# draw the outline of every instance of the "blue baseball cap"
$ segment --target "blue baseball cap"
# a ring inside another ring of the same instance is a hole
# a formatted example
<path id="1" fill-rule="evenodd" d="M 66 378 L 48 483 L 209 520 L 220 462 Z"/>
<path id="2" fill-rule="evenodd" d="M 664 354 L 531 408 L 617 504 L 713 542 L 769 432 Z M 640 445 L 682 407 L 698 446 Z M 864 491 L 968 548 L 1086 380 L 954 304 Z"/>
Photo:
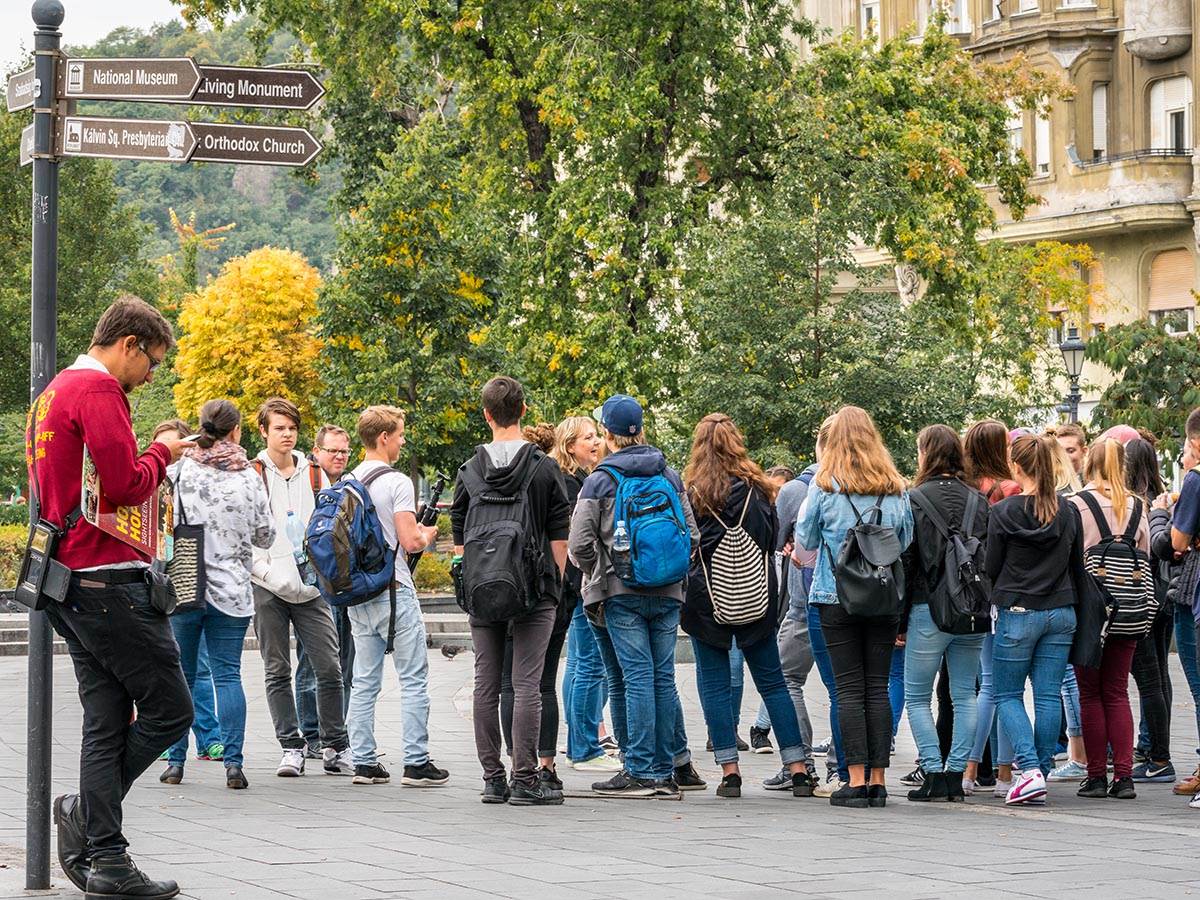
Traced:
<path id="1" fill-rule="evenodd" d="M 643 424 L 643 411 L 639 403 L 631 396 L 620 394 L 611 397 L 603 403 L 600 413 L 600 420 L 603 427 L 611 434 L 622 436 L 634 436 L 641 432 Z"/>

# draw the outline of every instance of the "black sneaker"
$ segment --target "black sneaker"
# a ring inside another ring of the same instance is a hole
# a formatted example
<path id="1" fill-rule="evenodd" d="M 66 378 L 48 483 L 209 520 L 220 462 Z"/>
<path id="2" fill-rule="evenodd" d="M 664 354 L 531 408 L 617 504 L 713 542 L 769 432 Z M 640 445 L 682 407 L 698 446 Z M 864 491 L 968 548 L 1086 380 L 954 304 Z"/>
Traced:
<path id="1" fill-rule="evenodd" d="M 248 781 L 241 766 L 235 765 L 231 765 L 226 767 L 227 788 L 235 790 L 244 790 L 249 788 Z"/>
<path id="2" fill-rule="evenodd" d="M 882 785 L 870 785 L 868 788 L 868 806 L 871 808 L 882 808 L 886 806 L 888 794 L 886 787 Z"/>
<path id="3" fill-rule="evenodd" d="M 792 790 L 793 786 L 793 777 L 786 769 L 782 769 L 777 773 L 761 782 L 764 789 L 774 791 L 781 791 Z"/>
<path id="4" fill-rule="evenodd" d="M 680 788 L 673 777 L 668 777 L 655 782 L 655 796 L 676 799 L 680 799 L 681 795 Z"/>
<path id="5" fill-rule="evenodd" d="M 977 775 L 975 782 L 976 787 L 981 788 L 994 788 L 997 782 L 995 771 Z"/>
<path id="6" fill-rule="evenodd" d="M 743 752 L 750 750 L 750 745 L 739 735 L 735 735 L 735 744 L 738 751 Z M 706 752 L 713 752 L 714 747 L 711 738 L 706 743 Z M 754 751 L 757 752 L 773 752 L 769 749 L 765 751 Z"/>
<path id="7" fill-rule="evenodd" d="M 742 779 L 739 773 L 731 773 L 724 775 L 716 790 L 717 797 L 732 798 L 741 798 Z"/>
<path id="8" fill-rule="evenodd" d="M 736 735 L 736 747 L 738 751 L 745 752 L 751 749 L 749 745 L 740 735 Z"/>
<path id="9" fill-rule="evenodd" d="M 1083 798 L 1096 799 L 1106 799 L 1108 795 L 1108 783 L 1106 777 L 1092 778 L 1089 777 L 1080 782 L 1080 787 L 1076 795 Z"/>
<path id="10" fill-rule="evenodd" d="M 172 765 L 167 767 L 159 777 L 160 783 L 171 785 L 177 785 L 182 782 L 184 771 L 182 766 L 176 766 Z"/>
<path id="11" fill-rule="evenodd" d="M 564 789 L 563 783 L 557 775 L 555 770 L 544 767 L 539 767 L 537 771 L 539 782 L 552 791 L 556 791 L 561 794 Z"/>
<path id="12" fill-rule="evenodd" d="M 751 726 L 750 732 L 750 745 L 752 753 L 761 754 L 770 754 L 774 752 L 773 746 L 769 738 L 769 730 Z"/>
<path id="13" fill-rule="evenodd" d="M 919 766 L 900 779 L 900 784 L 911 787 L 918 788 L 925 782 L 925 775 Z"/>
<path id="14" fill-rule="evenodd" d="M 830 806 L 854 808 L 869 808 L 869 795 L 867 786 L 852 787 L 847 784 L 830 795 Z"/>
<path id="15" fill-rule="evenodd" d="M 811 772 L 806 771 L 794 773 L 790 777 L 791 785 L 793 796 L 802 798 L 813 797 L 817 784 Z"/>
<path id="16" fill-rule="evenodd" d="M 698 790 L 703 790 L 707 789 L 707 784 L 698 774 L 693 764 L 689 763 L 675 767 L 673 775 L 675 783 L 681 791 Z"/>
<path id="17" fill-rule="evenodd" d="M 168 900 L 179 893 L 178 884 L 173 880 L 154 881 L 140 871 L 125 853 L 117 856 L 97 857 L 92 860 L 85 895 L 90 900 L 102 900 L 106 897 L 123 898 L 127 900 Z"/>
<path id="18" fill-rule="evenodd" d="M 657 791 L 656 781 L 652 779 L 636 779 L 626 771 L 622 770 L 606 781 L 593 783 L 592 790 L 600 795 L 635 797 L 653 797 Z"/>
<path id="19" fill-rule="evenodd" d="M 505 775 L 499 775 L 489 779 L 484 779 L 484 787 L 482 793 L 481 802 L 485 804 L 500 804 L 507 803 L 510 797 L 510 793 L 507 779 Z"/>
<path id="20" fill-rule="evenodd" d="M 615 738 L 611 734 L 607 734 L 599 740 L 599 745 L 604 752 L 608 755 L 616 755 L 619 751 L 619 746 Z"/>
<path id="21" fill-rule="evenodd" d="M 383 784 L 390 782 L 390 773 L 379 763 L 367 765 L 356 765 L 351 783 L 360 785 Z"/>
<path id="22" fill-rule="evenodd" d="M 450 773 L 446 770 L 436 767 L 431 759 L 419 766 L 405 765 L 401 781 L 403 786 L 420 787 L 438 786 L 445 784 L 449 779 Z"/>
<path id="23" fill-rule="evenodd" d="M 1116 799 L 1125 800 L 1136 799 L 1136 793 L 1132 778 L 1126 777 L 1127 778 L 1115 779 L 1108 790 L 1108 796 Z"/>
<path id="24" fill-rule="evenodd" d="M 561 805 L 564 801 L 562 793 L 551 790 L 539 781 L 524 783 L 513 781 L 509 786 L 509 805 Z"/>

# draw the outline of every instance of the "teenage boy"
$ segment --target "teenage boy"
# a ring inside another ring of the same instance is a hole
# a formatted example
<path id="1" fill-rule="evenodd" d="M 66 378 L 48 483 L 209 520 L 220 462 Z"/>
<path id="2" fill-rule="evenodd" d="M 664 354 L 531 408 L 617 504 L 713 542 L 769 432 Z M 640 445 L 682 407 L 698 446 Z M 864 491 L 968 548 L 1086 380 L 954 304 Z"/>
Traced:
<path id="1" fill-rule="evenodd" d="M 1058 426 L 1055 432 L 1057 441 L 1066 453 L 1077 476 L 1082 476 L 1086 453 L 1086 434 L 1081 426 L 1075 422 Z"/>
<path id="2" fill-rule="evenodd" d="M 174 881 L 151 881 L 130 860 L 122 827 L 122 802 L 135 781 L 160 754 L 188 732 L 194 712 L 168 616 L 153 605 L 147 574 L 149 557 L 135 547 L 104 532 L 80 517 L 83 454 L 86 446 L 107 499 L 122 506 L 139 505 L 153 496 L 167 469 L 190 443 L 162 435 L 140 453 L 133 432 L 127 395 L 151 379 L 174 343 L 172 328 L 157 310 L 138 298 L 126 296 L 111 304 L 97 323 L 88 352 L 55 377 L 30 410 L 25 438 L 32 498 L 38 517 L 64 529 L 53 558 L 72 572 L 62 602 L 49 602 L 44 612 L 71 652 L 83 714 L 79 793 L 59 796 L 54 802 L 58 857 L 68 879 L 89 897 L 174 897 L 180 890 Z"/>
<path id="3" fill-rule="evenodd" d="M 291 527 L 303 533 L 315 507 L 308 458 L 294 449 L 301 421 L 297 406 L 282 397 L 268 399 L 258 411 L 258 426 L 267 446 L 258 456 L 275 524 L 276 538 L 269 550 L 254 549 L 253 573 L 255 612 L 254 624 L 264 662 L 268 706 L 283 753 L 276 775 L 293 778 L 304 774 L 306 741 L 299 728 L 292 686 L 290 628 L 294 628 L 308 655 L 317 677 L 317 705 L 325 773 L 333 775 L 353 775 L 353 768 L 345 726 L 343 692 L 336 631 L 330 611 L 316 587 L 303 582 L 296 558 L 296 549 L 289 535 L 289 517 L 298 523 Z"/>
<path id="4" fill-rule="evenodd" d="M 311 481 L 315 493 L 339 480 L 346 470 L 349 459 L 350 436 L 345 429 L 333 424 L 324 424 L 317 431 L 312 451 L 309 455 Z M 319 720 L 317 712 L 317 679 L 302 642 L 297 639 L 297 666 L 295 676 L 295 689 L 298 722 L 306 741 L 305 758 L 322 758 L 319 734 Z M 344 712 L 348 707 L 352 679 L 353 643 L 345 608 L 331 610 L 338 635 L 339 658 L 343 682 Z"/>
<path id="5" fill-rule="evenodd" d="M 482 802 L 521 805 L 561 805 L 563 794 L 538 778 L 536 750 L 540 731 L 540 680 L 553 625 L 566 561 L 570 509 L 557 464 L 523 438 L 519 422 L 526 411 L 523 388 L 515 379 L 499 375 L 484 386 L 482 394 L 483 415 L 492 433 L 492 442 L 476 448 L 475 455 L 460 467 L 450 514 L 456 555 L 463 556 L 468 513 L 481 486 L 491 494 L 506 497 L 526 496 L 526 522 L 533 532 L 528 539 L 541 544 L 545 560 L 553 559 L 556 571 L 554 596 L 543 596 L 528 615 L 512 621 L 484 621 L 472 616 L 470 620 L 475 656 L 473 715 L 476 747 L 485 780 Z M 512 679 L 514 694 L 512 734 L 512 782 L 507 781 L 501 755 L 499 701 L 506 637 L 512 633 Z"/>
<path id="6" fill-rule="evenodd" d="M 590 614 L 602 616 L 622 671 L 626 694 L 628 744 L 625 749 L 625 769 L 606 782 L 595 783 L 592 789 L 601 794 L 631 796 L 676 795 L 679 789 L 672 776 L 677 702 L 674 661 L 683 592 L 683 581 L 656 588 L 632 588 L 616 576 L 611 565 L 614 527 L 615 478 L 599 469 L 584 481 L 571 523 L 569 549 L 571 558 L 583 574 L 584 605 Z M 601 420 L 608 452 L 604 463 L 629 477 L 663 474 L 680 496 L 694 554 L 701 537 L 679 475 L 667 465 L 662 451 L 645 443 L 642 408 L 631 396 L 615 395 L 602 405 Z"/>
<path id="7" fill-rule="evenodd" d="M 384 405 L 367 408 L 358 418 L 357 429 L 366 457 L 350 475 L 365 485 L 372 500 L 386 541 L 397 549 L 394 580 L 395 600 L 394 623 L 390 588 L 364 603 L 347 608 L 355 649 L 355 671 L 349 709 L 349 730 L 354 766 L 353 784 L 378 784 L 390 781 L 389 772 L 378 763 L 374 729 L 375 707 L 380 691 L 389 631 L 395 633 L 392 659 L 402 690 L 402 732 L 404 744 L 403 785 L 416 788 L 446 784 L 450 773 L 435 766 L 428 753 L 428 661 L 425 628 L 406 554 L 422 551 L 436 541 L 437 526 L 423 526 L 417 522 L 414 486 L 410 477 L 393 468 L 405 443 L 404 410 Z"/>

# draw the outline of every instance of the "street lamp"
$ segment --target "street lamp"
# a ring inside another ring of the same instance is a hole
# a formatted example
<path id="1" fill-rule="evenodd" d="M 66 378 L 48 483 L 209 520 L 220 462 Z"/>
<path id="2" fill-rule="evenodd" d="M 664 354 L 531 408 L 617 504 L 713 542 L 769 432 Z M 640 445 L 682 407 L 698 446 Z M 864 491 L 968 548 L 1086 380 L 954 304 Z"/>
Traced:
<path id="1" fill-rule="evenodd" d="M 1066 400 L 1069 422 L 1074 423 L 1078 422 L 1078 413 L 1081 396 L 1079 388 L 1079 381 L 1083 368 L 1085 357 L 1086 345 L 1080 338 L 1078 329 L 1070 326 L 1067 330 L 1067 337 L 1059 346 L 1063 358 L 1066 372 L 1070 382 L 1070 388 Z"/>

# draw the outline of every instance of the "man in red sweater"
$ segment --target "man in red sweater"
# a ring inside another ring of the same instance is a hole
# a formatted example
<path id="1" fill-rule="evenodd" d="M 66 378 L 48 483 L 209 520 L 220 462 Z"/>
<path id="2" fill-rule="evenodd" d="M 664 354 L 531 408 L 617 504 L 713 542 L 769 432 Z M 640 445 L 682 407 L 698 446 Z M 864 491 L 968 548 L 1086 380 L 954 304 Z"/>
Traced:
<path id="1" fill-rule="evenodd" d="M 89 897 L 171 898 L 180 890 L 174 881 L 152 881 L 130 861 L 122 828 L 122 800 L 138 776 L 188 729 L 192 719 L 192 704 L 167 616 L 151 606 L 147 557 L 130 545 L 79 519 L 60 540 L 55 558 L 73 572 L 63 603 L 50 603 L 46 610 L 54 627 L 67 643 L 77 676 L 83 719 L 79 794 L 59 796 L 54 803 L 59 858 L 65 873 Z M 80 505 L 84 446 L 94 462 L 104 495 L 118 505 L 138 505 L 150 497 L 164 477 L 166 468 L 190 444 L 181 440 L 160 440 L 139 454 L 126 395 L 148 381 L 174 343 L 171 326 L 153 307 L 134 297 L 121 297 L 106 311 L 97 324 L 89 351 L 56 376 L 31 409 L 26 436 L 27 461 L 41 517 L 62 528 Z"/>

